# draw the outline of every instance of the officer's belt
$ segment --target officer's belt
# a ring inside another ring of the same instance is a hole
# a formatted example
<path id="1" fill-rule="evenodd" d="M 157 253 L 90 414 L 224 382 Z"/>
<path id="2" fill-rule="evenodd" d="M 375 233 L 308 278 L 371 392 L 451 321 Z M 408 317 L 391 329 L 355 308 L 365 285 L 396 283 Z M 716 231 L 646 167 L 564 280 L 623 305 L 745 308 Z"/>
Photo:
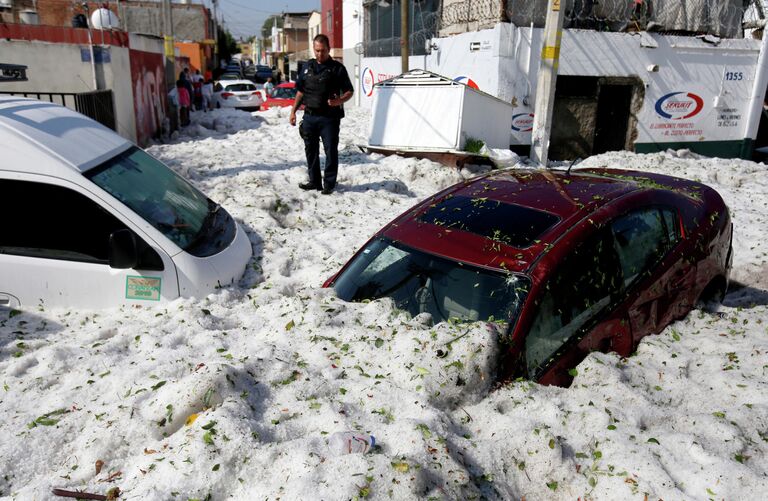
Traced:
<path id="1" fill-rule="evenodd" d="M 336 116 L 336 114 L 333 109 L 329 108 L 325 109 L 315 109 L 305 108 L 304 113 L 310 116 L 319 116 L 332 118 Z"/>

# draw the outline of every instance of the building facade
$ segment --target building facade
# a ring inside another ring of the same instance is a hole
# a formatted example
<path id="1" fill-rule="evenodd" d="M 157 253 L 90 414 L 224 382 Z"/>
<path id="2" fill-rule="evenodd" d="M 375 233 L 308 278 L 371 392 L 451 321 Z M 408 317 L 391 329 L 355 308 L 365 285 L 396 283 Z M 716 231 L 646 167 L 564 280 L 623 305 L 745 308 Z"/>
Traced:
<path id="1" fill-rule="evenodd" d="M 15 24 L 0 24 L 0 52 L 3 62 L 27 66 L 27 82 L 0 82 L 0 93 L 25 93 L 30 97 L 47 99 L 77 110 L 74 95 L 111 91 L 111 109 L 102 111 L 114 117 L 114 129 L 120 135 L 143 146 L 160 136 L 167 116 L 167 90 L 165 84 L 165 62 L 163 40 L 159 37 L 122 32 L 117 30 L 105 31 L 103 40 L 99 36 L 99 44 L 89 44 L 87 29 L 69 27 Z"/>
<path id="2" fill-rule="evenodd" d="M 310 16 L 308 23 L 308 42 L 311 49 L 312 43 L 314 37 L 322 33 L 322 16 L 320 12 L 314 11 Z"/>
<path id="3" fill-rule="evenodd" d="M 285 13 L 283 16 L 283 26 L 281 36 L 281 45 L 283 56 L 281 59 L 282 65 L 278 62 L 278 68 L 286 77 L 286 79 L 295 80 L 298 74 L 300 68 L 308 59 L 312 57 L 310 48 L 309 35 L 309 21 L 313 12 L 299 12 L 295 13 Z"/>
<path id="4" fill-rule="evenodd" d="M 334 59 L 343 60 L 343 0 L 321 0 L 321 9 L 322 25 L 321 32 L 329 37 L 331 48 L 331 55 Z"/>
<path id="5" fill-rule="evenodd" d="M 72 27 L 77 24 L 76 16 L 83 15 L 86 19 L 96 10 L 107 6 L 117 18 L 119 30 L 161 37 L 165 34 L 161 2 L 136 0 L 123 0 L 119 2 L 75 2 L 71 0 L 12 0 L 10 9 L 0 7 L 0 21 L 10 23 L 35 24 L 43 26 Z M 172 3 L 173 32 L 175 41 L 183 43 L 177 46 L 193 63 L 193 69 L 207 70 L 213 68 L 214 62 L 215 44 L 213 40 L 214 21 L 209 10 L 201 3 Z M 101 35 L 101 30 L 97 30 L 96 41 Z"/>
<path id="6" fill-rule="evenodd" d="M 363 55 L 363 23 L 364 19 L 363 0 L 347 0 L 343 2 L 342 23 L 342 43 L 343 61 L 354 87 L 355 94 L 354 103 L 359 106 L 361 102 L 360 99 L 360 71 Z"/>
<path id="7" fill-rule="evenodd" d="M 759 118 L 765 91 L 768 65 L 758 66 L 762 41 L 743 36 L 742 22 L 747 13 L 741 0 L 672 2 L 656 3 L 652 10 L 644 0 L 632 2 L 583 2 L 567 7 L 559 52 L 559 64 L 549 153 L 552 160 L 574 159 L 613 150 L 648 152 L 685 148 L 710 156 L 749 157 L 755 137 L 755 121 Z M 510 145 L 526 155 L 530 148 L 547 0 L 446 0 L 442 3 L 410 2 L 415 7 L 409 27 L 410 67 L 428 70 L 469 85 L 514 105 Z M 358 96 L 362 106 L 371 106 L 374 84 L 400 74 L 399 39 L 399 0 L 364 2 L 362 54 L 358 67 Z M 351 5 L 348 19 L 357 10 Z"/>

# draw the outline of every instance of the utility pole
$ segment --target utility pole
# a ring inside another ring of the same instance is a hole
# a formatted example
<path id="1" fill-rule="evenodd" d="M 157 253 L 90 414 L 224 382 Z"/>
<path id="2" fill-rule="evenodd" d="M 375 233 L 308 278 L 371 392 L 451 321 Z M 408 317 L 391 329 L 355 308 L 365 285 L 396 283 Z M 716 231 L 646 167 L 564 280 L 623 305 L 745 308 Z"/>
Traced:
<path id="1" fill-rule="evenodd" d="M 405 73 L 409 71 L 409 0 L 401 0 L 401 73 Z"/>
<path id="2" fill-rule="evenodd" d="M 532 144 L 530 154 L 530 159 L 544 166 L 547 164 L 556 85 L 557 78 L 564 13 L 561 7 L 561 0 L 549 0 L 545 28 L 543 47 L 542 47 L 535 100 L 534 122 L 532 134 Z"/>
<path id="3" fill-rule="evenodd" d="M 171 0 L 162 0 L 162 7 L 163 30 L 164 40 L 165 65 L 166 87 L 166 92 L 175 87 L 176 78 L 175 71 L 175 51 Z"/>
<path id="4" fill-rule="evenodd" d="M 82 7 L 85 12 L 87 23 L 88 41 L 90 56 L 92 73 L 92 77 L 94 90 L 99 90 L 99 89 L 96 71 L 95 53 L 94 49 L 91 29 L 92 25 L 90 17 L 90 11 L 87 2 L 83 2 Z"/>
<path id="5" fill-rule="evenodd" d="M 755 144 L 754 143 L 758 130 L 760 121 L 760 117 L 763 112 L 763 104 L 765 100 L 766 87 L 768 84 L 768 33 L 765 32 L 768 28 L 768 24 L 763 20 L 763 30 L 761 48 L 755 69 L 755 73 L 754 82 L 751 94 L 751 103 L 747 115 L 745 135 L 742 144 L 742 148 L 740 153 L 740 157 L 746 159 L 751 158 Z"/>
<path id="6" fill-rule="evenodd" d="M 218 29 L 217 6 L 217 0 L 212 0 L 213 11 L 214 45 L 213 51 L 214 51 L 213 59 L 214 63 L 214 68 L 219 68 L 218 45 Z"/>

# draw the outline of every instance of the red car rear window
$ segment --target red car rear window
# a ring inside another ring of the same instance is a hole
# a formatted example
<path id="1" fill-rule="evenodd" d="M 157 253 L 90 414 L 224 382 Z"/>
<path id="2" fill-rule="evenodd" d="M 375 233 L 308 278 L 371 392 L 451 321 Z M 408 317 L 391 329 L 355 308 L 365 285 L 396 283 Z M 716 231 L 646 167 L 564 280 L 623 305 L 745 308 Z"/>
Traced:
<path id="1" fill-rule="evenodd" d="M 483 198 L 474 198 L 463 196 L 454 196 L 445 199 L 427 210 L 418 219 L 423 222 L 474 233 L 517 248 L 526 248 L 560 220 L 553 214 L 525 207 Z"/>

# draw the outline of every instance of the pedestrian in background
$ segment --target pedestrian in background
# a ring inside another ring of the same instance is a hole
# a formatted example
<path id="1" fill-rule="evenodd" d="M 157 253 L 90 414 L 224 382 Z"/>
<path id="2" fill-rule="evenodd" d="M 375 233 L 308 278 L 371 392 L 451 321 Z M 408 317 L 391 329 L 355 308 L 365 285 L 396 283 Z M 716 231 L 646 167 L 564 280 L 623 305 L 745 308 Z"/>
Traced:
<path id="1" fill-rule="evenodd" d="M 268 77 L 266 83 L 264 84 L 264 88 L 266 95 L 267 98 L 271 96 L 274 88 L 273 80 L 272 77 Z"/>
<path id="2" fill-rule="evenodd" d="M 193 90 L 193 101 L 195 109 L 199 110 L 203 109 L 203 104 L 202 87 L 204 83 L 200 70 L 196 70 L 194 74 L 191 77 L 192 84 Z"/>
<path id="3" fill-rule="evenodd" d="M 305 144 L 305 152 L 308 166 L 309 182 L 300 183 L 299 187 L 304 190 L 321 190 L 322 194 L 331 194 L 336 186 L 338 167 L 338 149 L 340 122 L 344 115 L 343 103 L 353 96 L 353 88 L 345 67 L 330 56 L 330 43 L 327 35 L 319 34 L 313 40 L 313 50 L 316 58 L 310 60 L 299 74 L 296 84 L 297 92 L 289 119 L 291 125 L 296 126 L 296 111 L 303 102 L 305 106 L 304 115 L 299 127 L 299 132 Z M 326 157 L 324 176 L 320 170 L 319 144 L 321 137 Z"/>
<path id="4" fill-rule="evenodd" d="M 193 96 L 193 88 L 188 66 L 182 70 L 179 78 L 183 83 L 184 87 L 187 91 L 191 100 Z"/>
<path id="5" fill-rule="evenodd" d="M 205 112 L 213 108 L 213 83 L 209 78 L 202 86 L 202 105 Z"/>
<path id="6" fill-rule="evenodd" d="M 190 95 L 183 80 L 179 79 L 177 82 L 177 99 L 179 104 L 180 126 L 186 126 L 190 124 L 189 116 L 190 112 L 191 100 Z"/>

